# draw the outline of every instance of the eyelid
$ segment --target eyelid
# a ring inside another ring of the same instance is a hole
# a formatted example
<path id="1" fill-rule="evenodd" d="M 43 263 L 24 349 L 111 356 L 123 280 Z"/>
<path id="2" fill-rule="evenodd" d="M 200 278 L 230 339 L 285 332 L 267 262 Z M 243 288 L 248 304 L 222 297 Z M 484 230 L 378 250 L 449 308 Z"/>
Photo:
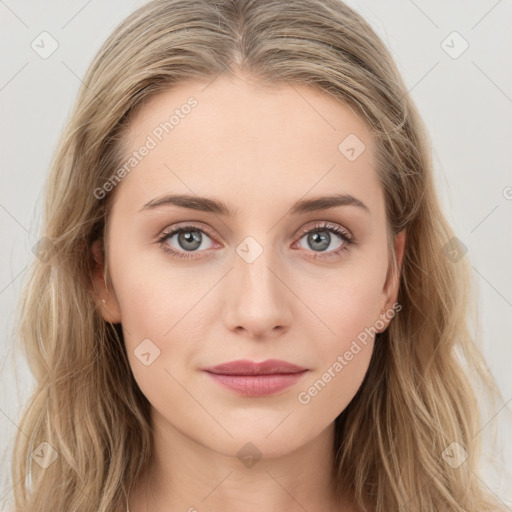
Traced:
<path id="1" fill-rule="evenodd" d="M 355 239 L 351 232 L 339 224 L 328 221 L 313 221 L 314 225 L 312 226 L 308 224 L 302 228 L 297 232 L 296 236 L 302 238 L 302 236 L 311 232 L 324 230 L 331 230 L 338 231 L 342 234 L 338 234 L 338 236 L 344 235 L 350 242 L 355 243 Z"/>
<path id="2" fill-rule="evenodd" d="M 302 236 L 316 229 L 326 229 L 331 228 L 340 230 L 344 234 L 352 241 L 356 241 L 354 237 L 350 231 L 336 223 L 328 221 L 311 221 L 296 232 L 295 236 Z M 180 229 L 193 228 L 199 228 L 202 230 L 212 238 L 215 239 L 217 238 L 212 234 L 208 225 L 200 221 L 183 221 L 172 225 L 157 234 L 154 238 L 158 239 Z M 311 226 L 311 222 L 313 222 L 314 226 Z"/>
<path id="3" fill-rule="evenodd" d="M 196 229 L 200 231 L 204 231 L 210 238 L 216 240 L 216 238 L 211 232 L 209 227 L 205 224 L 200 221 L 183 221 L 172 225 L 166 228 L 157 235 L 154 239 L 157 241 L 177 231 L 181 230 L 185 230 L 188 228 L 192 229 Z"/>

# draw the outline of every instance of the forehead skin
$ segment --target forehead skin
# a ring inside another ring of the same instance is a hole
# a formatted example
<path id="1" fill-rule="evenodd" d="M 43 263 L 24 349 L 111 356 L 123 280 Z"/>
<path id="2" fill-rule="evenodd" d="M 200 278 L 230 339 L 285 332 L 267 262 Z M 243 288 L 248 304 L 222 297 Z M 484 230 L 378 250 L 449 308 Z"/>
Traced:
<path id="1" fill-rule="evenodd" d="M 355 220 L 365 218 L 364 229 L 383 228 L 384 199 L 374 166 L 374 140 L 366 125 L 349 106 L 313 87 L 283 85 L 261 88 L 242 75 L 231 78 L 219 77 L 211 83 L 187 82 L 151 98 L 136 112 L 124 134 L 125 162 L 151 138 L 155 145 L 128 172 L 114 191 L 114 210 L 119 210 L 118 199 L 132 215 L 147 202 L 168 192 L 221 198 L 236 214 L 229 225 L 235 228 L 269 230 L 286 214 L 289 207 L 297 199 L 337 193 L 348 193 L 363 201 L 370 208 L 370 215 L 352 207 L 344 208 L 344 212 Z M 365 144 L 365 149 L 354 161 L 350 161 L 338 146 L 352 133 Z M 192 96 L 198 101 L 186 116 L 182 113 L 177 124 L 167 133 L 160 127 Z"/>

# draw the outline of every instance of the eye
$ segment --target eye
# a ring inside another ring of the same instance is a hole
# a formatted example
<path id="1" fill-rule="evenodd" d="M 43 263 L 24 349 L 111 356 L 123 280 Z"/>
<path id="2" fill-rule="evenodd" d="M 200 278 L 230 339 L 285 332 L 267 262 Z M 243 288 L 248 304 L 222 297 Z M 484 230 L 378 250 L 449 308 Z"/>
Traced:
<path id="1" fill-rule="evenodd" d="M 315 225 L 312 229 L 302 230 L 299 234 L 300 238 L 299 243 L 303 238 L 315 254 L 313 255 L 305 255 L 306 258 L 319 259 L 325 259 L 338 256 L 343 252 L 349 249 L 349 246 L 354 243 L 352 237 L 348 232 L 337 225 L 327 222 L 323 222 Z M 341 241 L 331 251 L 325 251 L 332 243 L 336 241 L 336 238 Z M 335 235 L 334 240 L 331 234 Z"/>
<path id="2" fill-rule="evenodd" d="M 165 232 L 159 237 L 157 241 L 164 251 L 169 253 L 174 257 L 186 259 L 191 259 L 195 258 L 194 252 L 198 252 L 198 250 L 211 248 L 211 246 L 205 247 L 203 244 L 207 238 L 210 239 L 209 235 L 201 228 L 193 225 L 185 225 Z M 167 243 L 167 240 L 171 241 L 174 237 L 178 246 L 178 250 L 177 250 Z"/>

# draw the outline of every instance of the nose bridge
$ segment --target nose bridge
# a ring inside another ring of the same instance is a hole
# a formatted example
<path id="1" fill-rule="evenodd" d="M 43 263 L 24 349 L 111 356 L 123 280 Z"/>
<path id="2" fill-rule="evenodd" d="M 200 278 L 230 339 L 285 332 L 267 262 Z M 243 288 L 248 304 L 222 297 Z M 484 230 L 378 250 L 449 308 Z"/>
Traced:
<path id="1" fill-rule="evenodd" d="M 271 269 L 275 271 L 274 267 L 279 267 L 276 256 L 277 249 L 271 241 L 271 237 L 267 234 L 255 235 L 247 235 L 235 248 L 236 255 L 234 265 L 234 278 L 240 283 L 247 288 L 246 292 L 266 295 L 265 300 L 272 299 L 276 292 L 278 294 L 276 279 Z M 243 290 L 239 290 L 244 297 Z"/>
<path id="2" fill-rule="evenodd" d="M 254 333 L 258 332 L 260 336 L 264 331 L 271 330 L 276 326 L 282 326 L 288 324 L 290 311 L 286 303 L 289 292 L 286 288 L 278 277 L 282 266 L 279 262 L 277 247 L 272 246 L 272 238 L 268 233 L 260 235 L 247 235 L 235 248 L 235 253 L 233 268 L 230 274 L 230 297 L 227 297 L 229 322 L 233 328 L 241 326 Z"/>

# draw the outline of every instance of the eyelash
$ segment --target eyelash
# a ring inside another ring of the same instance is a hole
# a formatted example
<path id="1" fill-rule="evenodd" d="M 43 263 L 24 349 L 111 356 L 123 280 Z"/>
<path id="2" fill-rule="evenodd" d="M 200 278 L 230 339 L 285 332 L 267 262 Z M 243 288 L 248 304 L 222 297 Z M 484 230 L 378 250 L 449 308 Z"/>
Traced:
<path id="1" fill-rule="evenodd" d="M 349 233 L 335 224 L 327 222 L 319 222 L 311 228 L 302 230 L 297 234 L 299 242 L 306 234 L 325 231 L 329 231 L 339 236 L 344 242 L 339 248 L 327 253 L 317 252 L 315 256 L 304 256 L 305 258 L 325 260 L 338 256 L 349 249 L 351 245 L 355 243 Z M 195 255 L 198 251 L 184 252 L 178 251 L 163 242 L 177 233 L 189 231 L 199 231 L 214 239 L 205 229 L 195 225 L 187 224 L 171 230 L 163 232 L 158 238 L 156 242 L 165 252 L 178 259 L 183 259 L 187 260 L 196 259 Z"/>

